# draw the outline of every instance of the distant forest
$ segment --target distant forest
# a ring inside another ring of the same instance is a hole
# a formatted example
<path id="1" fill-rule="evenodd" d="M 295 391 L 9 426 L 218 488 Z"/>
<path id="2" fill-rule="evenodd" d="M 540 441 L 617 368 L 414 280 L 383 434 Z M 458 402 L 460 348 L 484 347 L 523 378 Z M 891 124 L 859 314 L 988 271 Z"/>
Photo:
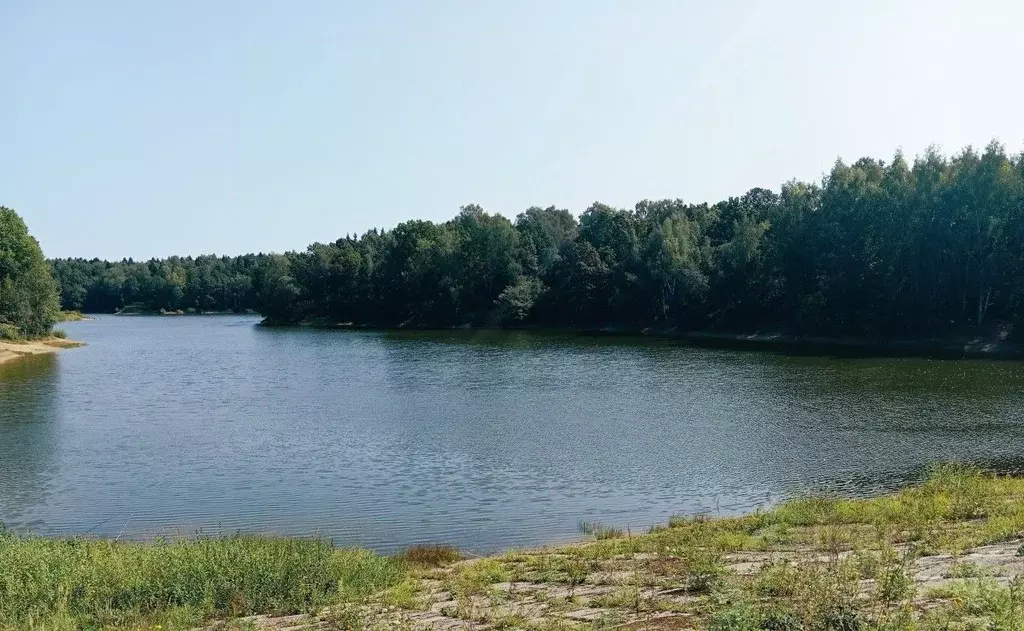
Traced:
<path id="1" fill-rule="evenodd" d="M 64 259 L 52 261 L 64 308 L 106 313 L 132 306 L 149 310 L 256 311 L 274 324 L 335 323 L 387 327 L 525 326 L 650 328 L 669 330 L 773 331 L 815 335 L 903 337 L 1008 333 L 1024 319 L 1024 157 L 1009 155 L 994 141 L 980 154 L 968 148 L 950 159 L 931 149 L 911 164 L 899 153 L 889 162 L 864 157 L 850 166 L 838 161 L 821 183 L 787 182 L 779 192 L 758 188 L 715 204 L 641 200 L 631 211 L 595 203 L 578 218 L 559 207 L 529 208 L 513 221 L 470 204 L 448 222 L 408 221 L 388 231 L 376 230 L 286 254 L 111 262 Z"/>

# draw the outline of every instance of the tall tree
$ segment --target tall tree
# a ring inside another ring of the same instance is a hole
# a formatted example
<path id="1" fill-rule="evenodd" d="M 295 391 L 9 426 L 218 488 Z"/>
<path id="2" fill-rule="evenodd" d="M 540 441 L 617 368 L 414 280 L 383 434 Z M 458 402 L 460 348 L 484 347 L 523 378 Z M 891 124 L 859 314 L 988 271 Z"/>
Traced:
<path id="1" fill-rule="evenodd" d="M 390 230 L 374 230 L 283 255 L 173 257 L 145 262 L 65 260 L 53 261 L 65 307 L 104 311 L 126 308 L 258 311 L 274 322 L 326 321 L 381 326 L 554 326 L 771 331 L 834 336 L 924 336 L 1024 334 L 1024 157 L 1007 155 L 1003 146 L 992 142 L 981 155 L 969 148 L 948 159 L 932 148 L 910 163 L 898 151 L 890 162 L 866 157 L 849 164 L 838 160 L 822 182 L 786 182 L 777 193 L 760 187 L 716 203 L 686 203 L 679 199 L 643 200 L 627 211 L 595 202 L 577 219 L 565 209 L 531 207 L 511 221 L 471 204 L 448 222 L 407 221 Z"/>
<path id="2" fill-rule="evenodd" d="M 30 235 L 24 222 L 14 210 L 0 206 L 0 327 L 0 337 L 9 336 L 37 337 L 49 333 L 60 316 L 59 288 L 52 274 L 51 268 L 44 257 L 38 242 Z"/>

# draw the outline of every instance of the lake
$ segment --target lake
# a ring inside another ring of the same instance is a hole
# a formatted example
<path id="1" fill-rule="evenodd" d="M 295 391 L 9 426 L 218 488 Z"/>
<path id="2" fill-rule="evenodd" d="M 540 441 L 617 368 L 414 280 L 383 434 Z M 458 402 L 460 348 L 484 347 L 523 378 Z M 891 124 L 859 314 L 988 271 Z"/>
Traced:
<path id="1" fill-rule="evenodd" d="M 576 539 L 579 519 L 641 530 L 677 514 L 742 512 L 810 491 L 849 494 L 875 493 L 914 478 L 933 460 L 965 459 L 1012 467 L 1024 450 L 1024 364 L 1013 362 L 814 358 L 694 348 L 668 341 L 517 332 L 361 332 L 263 328 L 255 317 L 103 317 L 61 326 L 90 346 L 0 365 L 0 519 L 15 530 L 129 538 L 240 531 L 323 536 L 388 552 L 419 542 L 448 542 L 475 553 Z"/>

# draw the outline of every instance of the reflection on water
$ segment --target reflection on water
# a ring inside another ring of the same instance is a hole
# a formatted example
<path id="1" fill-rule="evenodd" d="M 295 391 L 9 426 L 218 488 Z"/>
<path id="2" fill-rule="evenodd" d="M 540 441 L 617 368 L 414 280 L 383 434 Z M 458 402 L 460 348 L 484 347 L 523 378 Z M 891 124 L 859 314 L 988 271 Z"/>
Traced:
<path id="1" fill-rule="evenodd" d="M 58 465 L 59 436 L 56 400 L 58 389 L 57 359 L 52 355 L 37 355 L 23 358 L 0 365 L 0 521 L 24 523 L 30 526 L 35 525 L 26 515 L 31 515 L 31 507 L 46 503 L 50 478 Z"/>
<path id="2" fill-rule="evenodd" d="M 477 551 L 571 539 L 581 518 L 641 528 L 677 512 L 742 511 L 806 490 L 861 493 L 890 487 L 918 474 L 931 461 L 958 458 L 1012 463 L 1024 444 L 1021 364 L 903 359 L 826 359 L 691 348 L 666 341 L 524 332 L 378 332 L 263 329 L 247 317 L 109 318 L 69 325 L 69 332 L 90 346 L 62 353 L 43 369 L 0 373 L 1 520 L 40 531 L 143 535 L 194 530 L 317 533 L 385 550 L 424 541 L 449 541 Z M 17 448 L 34 462 L 17 466 L 5 456 Z"/>

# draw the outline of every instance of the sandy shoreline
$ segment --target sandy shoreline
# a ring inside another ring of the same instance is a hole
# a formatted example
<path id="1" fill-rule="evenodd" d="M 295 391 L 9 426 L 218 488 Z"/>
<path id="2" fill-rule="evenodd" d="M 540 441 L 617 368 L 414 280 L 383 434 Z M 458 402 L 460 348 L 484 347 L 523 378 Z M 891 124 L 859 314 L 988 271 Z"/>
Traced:
<path id="1" fill-rule="evenodd" d="M 0 341 L 0 364 L 25 356 L 55 353 L 62 349 L 84 346 L 84 343 L 58 338 L 49 338 L 41 340 L 35 340 L 27 342 L 20 342 Z"/>

